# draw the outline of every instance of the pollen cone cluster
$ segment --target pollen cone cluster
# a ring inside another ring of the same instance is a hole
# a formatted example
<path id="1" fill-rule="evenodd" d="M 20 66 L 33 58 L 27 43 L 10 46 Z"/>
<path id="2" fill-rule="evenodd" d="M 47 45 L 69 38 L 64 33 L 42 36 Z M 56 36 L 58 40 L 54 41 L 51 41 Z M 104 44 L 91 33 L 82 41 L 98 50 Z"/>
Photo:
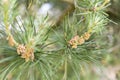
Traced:
<path id="1" fill-rule="evenodd" d="M 89 32 L 85 32 L 82 36 L 79 37 L 79 35 L 74 36 L 68 43 L 73 47 L 71 48 L 77 48 L 78 45 L 82 45 L 85 41 L 86 39 L 87 41 L 90 37 L 91 36 Z"/>
<path id="2" fill-rule="evenodd" d="M 21 44 L 19 44 L 17 48 L 17 52 L 19 56 L 20 54 L 22 59 L 23 57 L 27 63 L 29 60 L 32 60 L 33 62 L 34 58 L 34 49 L 31 48 L 25 45 Z"/>

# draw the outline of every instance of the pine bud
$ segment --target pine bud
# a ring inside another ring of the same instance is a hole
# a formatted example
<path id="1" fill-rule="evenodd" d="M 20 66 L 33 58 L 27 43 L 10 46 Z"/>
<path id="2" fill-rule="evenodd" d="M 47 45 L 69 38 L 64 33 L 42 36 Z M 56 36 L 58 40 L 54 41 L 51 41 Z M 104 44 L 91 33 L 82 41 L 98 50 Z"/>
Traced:
<path id="1" fill-rule="evenodd" d="M 76 36 L 75 36 L 68 42 L 72 47 L 73 48 L 77 48 L 79 37 L 77 34 Z"/>
<path id="2" fill-rule="evenodd" d="M 18 55 L 21 55 L 21 58 L 24 58 L 27 63 L 28 61 L 31 60 L 33 61 L 34 59 L 34 50 L 33 49 L 22 44 L 20 44 L 19 46 L 18 44 L 17 51 Z"/>
<path id="3" fill-rule="evenodd" d="M 10 46 L 14 46 L 16 43 L 12 35 L 9 35 L 7 38 L 8 42 Z"/>
<path id="4" fill-rule="evenodd" d="M 68 43 L 71 45 L 73 45 L 73 44 L 78 42 L 79 36 L 77 35 L 73 37 Z"/>
<path id="5" fill-rule="evenodd" d="M 84 36 L 81 36 L 78 41 L 79 46 L 80 45 L 84 43 L 85 41 L 83 37 Z"/>
<path id="6" fill-rule="evenodd" d="M 85 32 L 83 36 L 84 39 L 87 40 L 91 37 L 89 36 L 91 36 L 89 32 Z"/>
<path id="7" fill-rule="evenodd" d="M 71 46 L 73 47 L 71 48 L 77 48 L 77 44 L 75 44 Z"/>
<path id="8" fill-rule="evenodd" d="M 20 54 L 24 54 L 26 49 L 26 48 L 23 44 L 19 44 L 21 45 L 18 45 L 17 50 L 17 52 L 20 56 Z"/>

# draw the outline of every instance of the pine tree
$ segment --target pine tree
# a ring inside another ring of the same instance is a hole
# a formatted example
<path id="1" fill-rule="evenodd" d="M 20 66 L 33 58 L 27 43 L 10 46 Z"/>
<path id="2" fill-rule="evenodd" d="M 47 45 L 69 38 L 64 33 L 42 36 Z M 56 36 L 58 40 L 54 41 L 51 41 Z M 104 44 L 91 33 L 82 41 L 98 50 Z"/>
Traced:
<path id="1" fill-rule="evenodd" d="M 104 45 L 104 40 L 101 40 L 102 34 L 104 31 L 109 20 L 107 17 L 109 16 L 105 12 L 106 7 L 109 6 L 109 1 L 111 0 L 77 0 L 71 1 L 73 0 L 65 0 L 60 2 L 63 3 L 61 4 L 66 3 L 65 5 L 69 5 L 67 6 L 68 7 L 60 10 L 63 10 L 61 14 L 59 14 L 51 16 L 49 14 L 43 15 L 39 15 L 37 11 L 38 11 L 40 6 L 47 2 L 46 0 L 0 0 L 0 12 L 1 10 L 0 17 L 0 80 L 81 80 L 85 79 L 80 76 L 87 71 L 91 65 L 96 65 L 101 66 L 100 62 L 106 53 Z M 53 2 L 58 3 L 56 0 L 53 0 Z M 57 16 L 57 19 L 53 17 Z M 53 11 L 55 10 L 53 7 Z"/>

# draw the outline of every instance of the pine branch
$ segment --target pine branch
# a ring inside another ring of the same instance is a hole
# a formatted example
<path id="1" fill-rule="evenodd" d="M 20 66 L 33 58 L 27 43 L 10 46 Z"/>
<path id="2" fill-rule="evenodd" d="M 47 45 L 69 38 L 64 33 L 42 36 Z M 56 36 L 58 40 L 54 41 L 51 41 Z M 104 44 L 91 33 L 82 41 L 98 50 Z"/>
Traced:
<path id="1" fill-rule="evenodd" d="M 103 32 L 109 20 L 107 15 L 104 10 L 109 4 L 109 0 L 74 0 L 73 6 L 74 4 L 75 8 L 72 15 L 66 14 L 65 18 L 61 17 L 65 15 L 60 16 L 60 22 L 58 21 L 60 24 L 54 29 L 52 28 L 52 24 L 49 23 L 49 15 L 45 16 L 39 16 L 36 14 L 32 13 L 31 9 L 33 5 L 38 5 L 37 0 L 36 1 L 32 0 L 27 0 L 26 5 L 25 14 L 25 18 L 19 11 L 19 7 L 15 5 L 17 5 L 18 4 L 16 0 L 1 0 L 1 7 L 0 20 L 3 25 L 1 23 L 2 31 L 0 27 L 0 36 L 1 34 L 0 41 L 0 57 L 2 57 L 0 60 L 0 79 L 2 80 L 6 80 L 10 78 L 20 80 L 61 80 L 59 79 L 66 80 L 80 80 L 81 78 L 81 74 L 83 67 L 83 63 L 85 67 L 87 63 L 88 65 L 93 64 L 100 65 L 99 61 L 100 61 L 102 56 L 104 56 L 103 52 L 105 49 L 104 50 L 101 43 L 101 46 L 96 38 L 100 38 L 100 36 L 102 35 L 98 34 Z M 69 12 L 68 8 L 65 13 Z M 69 73 L 69 68 L 70 70 L 73 73 Z M 64 72 L 59 73 L 59 71 L 63 71 Z M 71 6 L 69 9 L 71 10 L 72 8 Z M 4 40 L 2 40 L 6 38 L 8 39 Z M 43 5 L 44 1 L 44 0 L 42 2 Z M 72 74 L 72 76 L 68 76 L 71 75 Z"/>

